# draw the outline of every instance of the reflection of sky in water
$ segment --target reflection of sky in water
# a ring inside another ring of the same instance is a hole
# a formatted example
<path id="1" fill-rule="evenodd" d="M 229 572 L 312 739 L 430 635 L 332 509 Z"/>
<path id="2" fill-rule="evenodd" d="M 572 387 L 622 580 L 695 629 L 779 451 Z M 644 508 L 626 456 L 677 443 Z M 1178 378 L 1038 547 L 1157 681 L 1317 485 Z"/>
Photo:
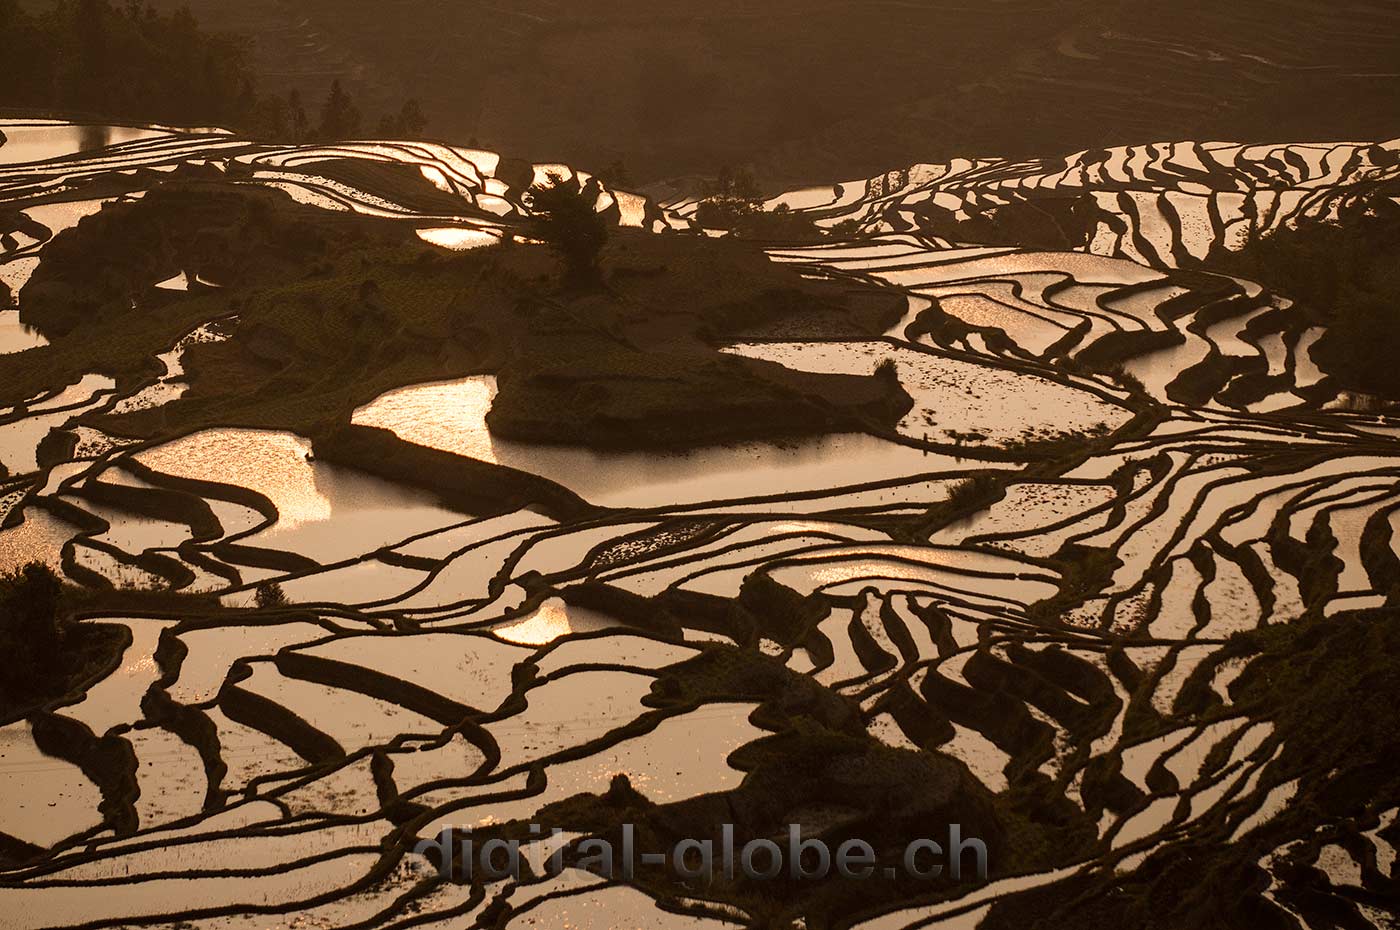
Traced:
<path id="1" fill-rule="evenodd" d="M 100 211 L 111 200 L 93 199 L 44 204 L 36 206 L 25 207 L 23 211 L 30 219 L 46 227 L 55 236 L 65 230 L 77 225 L 81 220 Z"/>
<path id="2" fill-rule="evenodd" d="M 462 251 L 494 245 L 501 242 L 501 236 L 483 230 L 452 227 L 434 227 L 415 230 L 420 239 L 431 244 L 456 251 Z"/>
<path id="3" fill-rule="evenodd" d="M 0 729 L 0 796 L 6 799 L 0 807 L 0 830 L 18 839 L 41 845 L 51 844 L 79 830 L 95 825 L 101 819 L 96 809 L 103 799 L 98 788 L 84 776 L 76 765 L 42 753 L 36 745 L 29 722 L 19 722 Z"/>
<path id="4" fill-rule="evenodd" d="M 16 310 L 0 311 L 0 354 L 12 354 L 48 344 L 47 340 L 36 330 L 23 324 L 20 320 L 20 313 Z"/>
<path id="5" fill-rule="evenodd" d="M 137 460 L 155 470 L 175 476 L 201 479 L 253 489 L 269 498 L 279 511 L 277 525 L 250 542 L 304 553 L 324 563 L 352 557 L 421 532 L 462 521 L 465 516 L 438 506 L 430 495 L 327 463 L 308 461 L 311 443 L 291 433 L 238 429 L 217 429 L 198 433 L 138 454 Z"/>
<path id="6" fill-rule="evenodd" d="M 65 541 L 80 533 L 77 527 L 59 519 L 36 507 L 28 507 L 24 513 L 24 522 L 20 525 L 0 532 L 0 571 L 12 571 L 31 562 L 42 562 L 57 570 L 61 570 L 61 548 Z"/>
<path id="7" fill-rule="evenodd" d="M 521 619 L 493 629 L 495 635 L 509 642 L 522 645 L 543 646 L 569 634 L 601 629 L 617 625 L 604 615 L 587 609 L 569 606 L 560 598 L 550 598 L 542 603 L 535 612 Z"/>
<path id="8" fill-rule="evenodd" d="M 175 476 L 238 485 L 261 493 L 272 501 L 279 513 L 279 524 L 285 529 L 305 523 L 328 520 L 331 514 L 331 502 L 317 486 L 313 464 L 306 458 L 312 449 L 309 442 L 293 434 L 237 429 L 218 429 L 194 434 L 141 453 L 135 459 L 157 471 Z"/>
<path id="9" fill-rule="evenodd" d="M 525 444 L 492 437 L 484 422 L 496 390 L 495 377 L 479 376 L 456 381 L 421 384 L 389 392 L 354 413 L 353 422 L 390 430 L 408 441 L 527 471 L 561 483 L 592 502 L 609 506 L 656 506 L 774 494 L 788 494 L 811 489 L 837 487 L 956 468 L 958 460 L 922 452 L 862 434 L 838 434 L 785 443 L 749 442 L 677 452 L 597 452 L 580 447 Z"/>
<path id="10" fill-rule="evenodd" d="M 106 395 L 97 396 L 97 392 L 111 390 L 115 383 L 106 376 L 90 374 L 49 399 L 35 402 L 28 407 L 30 415 L 0 426 L 0 460 L 13 476 L 38 470 L 36 454 L 37 447 L 51 429 L 63 426 L 69 419 L 103 402 Z"/>
<path id="11" fill-rule="evenodd" d="M 88 152 L 119 143 L 168 135 L 164 131 L 133 127 L 117 127 L 61 124 L 48 125 L 40 124 L 17 125 L 0 122 L 0 129 L 8 138 L 8 142 L 0 148 L 0 165 L 11 165 L 62 157 L 82 152 Z"/>

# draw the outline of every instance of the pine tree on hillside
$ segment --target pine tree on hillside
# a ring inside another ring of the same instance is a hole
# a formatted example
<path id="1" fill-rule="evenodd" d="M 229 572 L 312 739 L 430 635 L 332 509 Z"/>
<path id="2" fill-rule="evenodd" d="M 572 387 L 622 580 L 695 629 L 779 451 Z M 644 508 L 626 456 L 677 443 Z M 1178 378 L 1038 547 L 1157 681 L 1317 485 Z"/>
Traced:
<path id="1" fill-rule="evenodd" d="M 306 141 L 311 134 L 311 126 L 299 91 L 294 89 L 288 94 L 286 119 L 291 141 L 298 143 Z"/>
<path id="2" fill-rule="evenodd" d="M 353 101 L 338 79 L 333 81 L 329 94 L 322 108 L 321 119 L 317 134 L 322 140 L 331 141 L 347 139 L 359 134 L 361 115 Z"/>

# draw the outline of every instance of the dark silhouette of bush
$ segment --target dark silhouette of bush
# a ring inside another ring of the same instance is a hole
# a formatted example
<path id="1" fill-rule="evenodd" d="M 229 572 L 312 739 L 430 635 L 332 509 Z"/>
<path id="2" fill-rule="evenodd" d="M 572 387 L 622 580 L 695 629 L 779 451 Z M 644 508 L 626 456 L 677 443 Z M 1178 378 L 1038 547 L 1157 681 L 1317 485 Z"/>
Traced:
<path id="1" fill-rule="evenodd" d="M 764 211 L 760 206 L 739 200 L 708 200 L 701 203 L 697 211 L 697 220 L 704 228 L 729 230 L 738 239 L 809 242 L 825 238 L 821 230 L 803 214 L 786 209 L 781 204 L 774 211 Z"/>
<path id="2" fill-rule="evenodd" d="M 597 212 L 596 205 L 599 191 L 595 183 L 583 184 L 576 178 L 566 180 L 561 174 L 550 173 L 544 182 L 531 187 L 525 196 L 525 203 L 531 214 L 530 229 L 532 235 L 549 245 L 565 262 L 568 283 L 577 287 L 595 287 L 601 284 L 600 256 L 608 237 L 609 230 L 606 218 Z"/>
<path id="3" fill-rule="evenodd" d="M 995 474 L 979 473 L 956 483 L 949 488 L 948 504 L 959 511 L 979 507 L 1001 491 L 1001 481 Z"/>
<path id="4" fill-rule="evenodd" d="M 793 211 L 786 203 L 780 203 L 771 211 L 764 210 L 761 195 L 751 173 L 742 170 L 737 174 L 724 167 L 708 196 L 698 204 L 695 220 L 704 228 L 730 231 L 737 238 L 765 240 L 811 241 L 824 238 L 820 229 L 804 215 Z"/>
<path id="5" fill-rule="evenodd" d="M 265 582 L 257 586 L 255 593 L 255 606 L 260 609 L 274 609 L 288 606 L 290 601 L 282 587 L 277 582 Z"/>
<path id="6" fill-rule="evenodd" d="M 721 167 L 707 199 L 736 200 L 750 203 L 761 200 L 761 193 L 756 180 L 751 170 L 747 168 L 741 168 L 737 172 L 727 165 Z"/>

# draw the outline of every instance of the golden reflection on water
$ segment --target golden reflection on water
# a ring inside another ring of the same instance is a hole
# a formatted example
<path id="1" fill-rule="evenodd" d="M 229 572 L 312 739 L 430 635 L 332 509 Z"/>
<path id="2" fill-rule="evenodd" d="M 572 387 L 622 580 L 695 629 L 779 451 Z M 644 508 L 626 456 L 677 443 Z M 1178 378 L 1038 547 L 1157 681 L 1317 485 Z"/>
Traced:
<path id="1" fill-rule="evenodd" d="M 497 391 L 494 376 L 475 376 L 458 380 L 411 385 L 385 394 L 353 413 L 353 423 L 386 429 L 413 443 L 527 471 L 565 485 L 594 503 L 615 506 L 661 506 L 840 486 L 928 472 L 956 464 L 954 458 L 929 456 L 921 451 L 863 434 L 838 434 L 785 443 L 752 442 L 699 448 L 682 453 L 659 453 L 655 451 L 602 452 L 578 446 L 554 446 L 493 439 L 485 423 Z M 867 365 L 872 371 L 878 359 L 870 358 Z"/>
<path id="2" fill-rule="evenodd" d="M 7 572 L 16 570 L 31 562 L 42 562 L 57 571 L 61 571 L 61 550 L 64 543 L 78 534 L 79 529 L 37 508 L 31 507 L 25 510 L 23 524 L 0 532 L 0 571 Z"/>
<path id="3" fill-rule="evenodd" d="M 501 235 L 479 229 L 470 229 L 454 227 L 417 228 L 416 232 L 419 238 L 430 244 L 456 251 L 462 251 L 494 245 L 501 242 Z"/>
<path id="4" fill-rule="evenodd" d="M 141 453 L 135 457 L 144 465 L 169 475 L 237 485 L 256 491 L 270 499 L 279 511 L 278 526 L 282 529 L 330 519 L 332 504 L 317 486 L 313 463 L 307 459 L 311 449 L 310 443 L 295 434 L 241 429 L 217 429 L 194 434 Z"/>
<path id="5" fill-rule="evenodd" d="M 454 189 L 446 176 L 442 170 L 434 166 L 428 165 L 421 165 L 420 170 L 421 174 L 427 181 L 440 190 L 447 193 L 453 193 Z"/>
<path id="6" fill-rule="evenodd" d="M 560 598 L 551 598 L 542 603 L 534 613 L 516 622 L 494 629 L 492 633 L 507 641 L 521 645 L 538 646 L 546 645 L 574 631 L 567 605 Z"/>
<path id="7" fill-rule="evenodd" d="M 167 136 L 166 132 L 152 128 L 92 125 L 79 125 L 57 122 L 36 122 L 26 124 L 6 123 L 3 128 L 8 137 L 7 145 L 0 147 L 0 165 L 19 164 L 71 156 L 98 150 L 104 147 L 137 140 Z"/>
<path id="8" fill-rule="evenodd" d="M 406 441 L 493 463 L 498 463 L 490 434 L 484 422 L 497 390 L 494 377 L 483 377 L 416 385 L 387 393 L 353 413 L 352 423 L 390 430 Z"/>

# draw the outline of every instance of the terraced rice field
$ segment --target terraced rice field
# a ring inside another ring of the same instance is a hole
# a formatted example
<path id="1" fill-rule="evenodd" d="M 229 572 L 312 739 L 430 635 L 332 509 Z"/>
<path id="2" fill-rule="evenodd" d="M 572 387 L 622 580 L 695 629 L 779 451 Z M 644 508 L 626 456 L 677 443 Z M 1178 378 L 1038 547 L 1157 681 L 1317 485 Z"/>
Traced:
<path id="1" fill-rule="evenodd" d="M 1249 868 L 1237 891 L 1269 926 L 1382 926 L 1394 886 L 1395 797 L 1336 818 L 1322 802 L 1332 776 L 1294 758 L 1276 712 L 1242 700 L 1261 660 L 1226 648 L 1231 635 L 1393 604 L 1400 571 L 1400 420 L 1347 403 L 1307 353 L 1317 335 L 1267 283 L 1175 272 L 1176 261 L 1311 209 L 1317 192 L 1363 192 L 1396 175 L 1394 144 L 1239 146 L 1178 142 L 1030 162 L 961 161 L 777 199 L 829 226 L 855 218 L 852 238 L 769 250 L 809 274 L 906 296 L 910 313 L 880 341 L 747 341 L 728 350 L 803 370 L 867 372 L 888 358 L 916 404 L 893 436 L 843 435 L 670 454 L 611 454 L 498 440 L 484 426 L 495 383 L 479 378 L 402 387 L 359 409 L 354 418 L 422 444 L 552 478 L 592 504 L 585 516 L 459 514 L 424 493 L 315 460 L 301 436 L 232 425 L 157 444 L 101 433 L 76 421 L 92 412 L 177 402 L 184 346 L 221 337 L 230 321 L 206 321 L 159 357 L 164 374 L 130 390 L 98 375 L 0 412 L 4 568 L 46 559 L 77 583 L 126 582 L 216 592 L 231 610 L 212 616 L 101 617 L 133 632 L 119 668 L 67 705 L 0 729 L 1 834 L 39 856 L 0 875 L 0 926 L 57 927 L 757 926 L 758 906 L 719 891 L 607 882 L 573 868 L 557 879 L 450 884 L 412 846 L 447 825 L 529 824 L 548 803 L 607 790 L 619 772 L 649 801 L 683 813 L 751 785 L 792 701 L 829 702 L 884 750 L 938 753 L 994 805 L 1012 797 L 1053 815 L 1066 854 L 927 901 L 879 898 L 839 923 L 863 928 L 966 927 L 1147 880 L 1175 856 L 1231 845 Z M 521 219 L 520 192 L 539 172 L 485 153 L 439 145 L 369 142 L 324 149 L 264 147 L 223 135 L 159 133 L 104 149 L 0 168 L 0 201 L 21 207 L 45 229 L 5 239 L 0 275 L 17 291 L 72 212 L 42 205 L 134 196 L 179 169 L 280 189 L 306 204 L 497 241 Z M 1093 194 L 1098 232 L 1081 252 L 961 244 L 930 231 L 936 217 L 1047 191 Z M 402 202 L 394 185 L 359 187 L 302 169 L 328 156 L 414 166 L 457 207 Z M 645 204 L 604 192 L 599 207 L 657 234 L 689 235 L 693 203 Z M 785 626 L 762 612 L 761 578 L 787 589 L 806 625 Z M 253 610 L 255 585 L 279 581 L 292 605 Z M 717 659 L 761 670 L 771 688 L 715 672 Z M 860 826 L 863 808 L 830 802 L 820 816 Z M 1141 385 L 1083 363 L 1111 353 Z M 72 432 L 63 456 L 36 453 L 48 435 Z M 798 795 L 774 820 L 812 814 Z"/>

